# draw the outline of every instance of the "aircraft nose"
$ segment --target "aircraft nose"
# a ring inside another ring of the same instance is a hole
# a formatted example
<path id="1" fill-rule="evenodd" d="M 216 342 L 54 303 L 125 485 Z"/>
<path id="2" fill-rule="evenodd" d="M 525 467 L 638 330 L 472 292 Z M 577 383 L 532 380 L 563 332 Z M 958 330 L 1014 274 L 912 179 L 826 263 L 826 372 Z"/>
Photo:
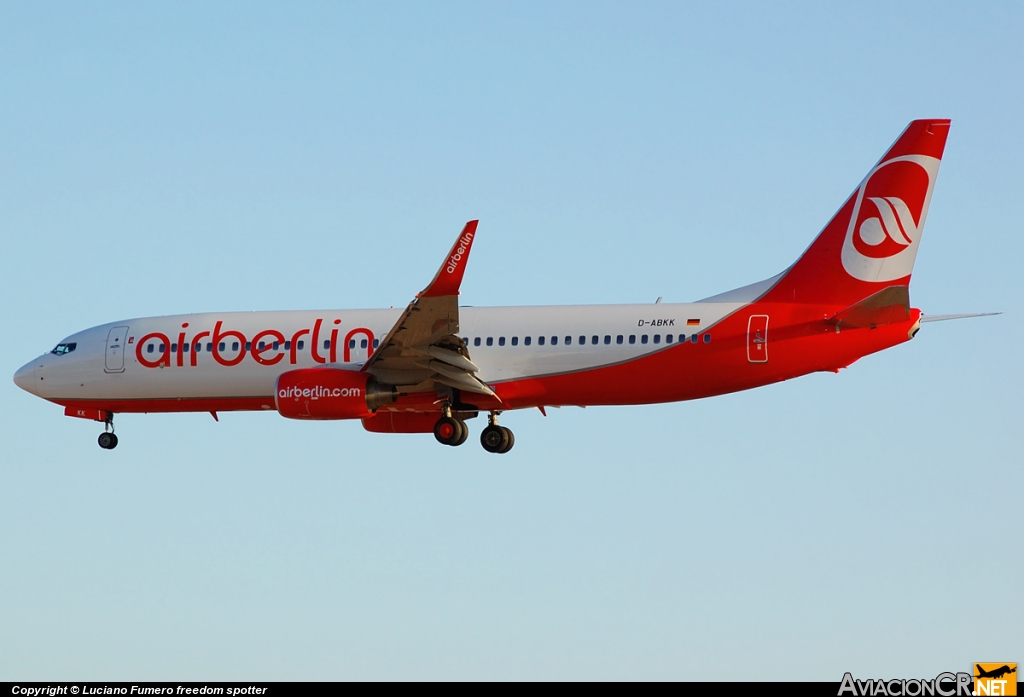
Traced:
<path id="1" fill-rule="evenodd" d="M 27 392 L 34 393 L 35 383 L 35 366 L 33 361 L 20 368 L 15 374 L 13 379 L 16 385 Z"/>

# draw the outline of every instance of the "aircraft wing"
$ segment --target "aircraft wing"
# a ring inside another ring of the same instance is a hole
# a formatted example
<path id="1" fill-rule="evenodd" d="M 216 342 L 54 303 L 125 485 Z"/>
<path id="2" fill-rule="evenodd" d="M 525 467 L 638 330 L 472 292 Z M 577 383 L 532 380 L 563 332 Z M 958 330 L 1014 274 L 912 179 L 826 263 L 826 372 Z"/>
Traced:
<path id="1" fill-rule="evenodd" d="M 458 296 L 478 222 L 474 220 L 467 223 L 430 284 L 414 298 L 362 368 L 383 383 L 396 386 L 400 392 L 419 392 L 435 389 L 438 384 L 462 390 L 497 397 L 491 389 L 475 376 L 480 370 L 470 359 L 468 348 L 460 337 Z"/>

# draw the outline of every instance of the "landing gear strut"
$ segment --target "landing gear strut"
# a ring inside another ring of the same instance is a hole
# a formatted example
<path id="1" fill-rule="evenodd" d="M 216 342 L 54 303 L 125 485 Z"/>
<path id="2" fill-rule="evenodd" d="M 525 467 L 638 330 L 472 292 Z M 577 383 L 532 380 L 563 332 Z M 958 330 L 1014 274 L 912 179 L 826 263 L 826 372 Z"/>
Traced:
<path id="1" fill-rule="evenodd" d="M 450 405 L 446 405 L 443 409 L 442 416 L 435 425 L 434 430 L 435 437 L 438 442 L 445 445 L 458 446 L 464 443 L 467 439 L 470 431 L 463 420 L 452 417 Z"/>
<path id="2" fill-rule="evenodd" d="M 109 450 L 115 449 L 118 443 L 118 439 L 114 432 L 113 419 L 113 413 L 107 412 L 104 426 L 105 430 L 98 438 L 98 443 L 101 448 Z"/>
<path id="3" fill-rule="evenodd" d="M 488 417 L 489 424 L 481 433 L 481 443 L 483 448 L 488 452 L 501 454 L 506 453 L 511 450 L 514 445 L 515 439 L 511 430 L 497 424 L 497 413 L 491 412 Z"/>

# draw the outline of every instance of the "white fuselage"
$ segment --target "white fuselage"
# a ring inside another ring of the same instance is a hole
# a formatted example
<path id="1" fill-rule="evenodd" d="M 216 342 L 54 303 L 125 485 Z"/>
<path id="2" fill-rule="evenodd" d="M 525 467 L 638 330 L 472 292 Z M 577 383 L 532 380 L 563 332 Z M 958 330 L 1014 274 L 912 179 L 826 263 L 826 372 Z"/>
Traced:
<path id="1" fill-rule="evenodd" d="M 187 314 L 133 319 L 98 326 L 66 337 L 61 344 L 75 344 L 74 350 L 63 355 L 45 354 L 18 372 L 25 383 L 31 375 L 32 392 L 44 398 L 79 400 L 113 399 L 118 400 L 265 397 L 271 410 L 277 377 L 288 370 L 334 363 L 354 368 L 366 360 L 375 342 L 382 340 L 401 314 L 399 309 Z M 465 339 L 472 361 L 480 367 L 480 378 L 488 383 L 583 370 L 627 361 L 687 341 L 744 304 L 740 302 L 704 302 L 690 304 L 461 308 L 459 335 Z"/>

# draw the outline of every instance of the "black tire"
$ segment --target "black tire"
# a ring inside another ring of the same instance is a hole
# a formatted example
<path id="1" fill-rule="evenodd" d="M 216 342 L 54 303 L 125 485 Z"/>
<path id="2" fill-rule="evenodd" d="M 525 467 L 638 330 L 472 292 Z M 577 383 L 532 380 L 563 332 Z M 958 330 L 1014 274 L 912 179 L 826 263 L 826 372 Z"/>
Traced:
<path id="1" fill-rule="evenodd" d="M 514 435 L 510 429 L 503 427 L 502 426 L 502 430 L 506 433 L 507 437 L 507 441 L 503 448 L 497 452 L 501 454 L 507 453 L 511 450 L 514 445 L 515 441 Z"/>
<path id="2" fill-rule="evenodd" d="M 437 441 L 442 444 L 447 445 L 455 445 L 466 429 L 458 420 L 448 417 L 441 417 L 436 423 L 434 429 L 434 434 Z"/>
<path id="3" fill-rule="evenodd" d="M 113 433 L 104 432 L 98 436 L 98 443 L 101 448 L 110 450 L 117 446 L 117 440 Z"/>
<path id="4" fill-rule="evenodd" d="M 112 441 L 110 446 L 109 447 L 111 450 L 117 447 L 118 443 L 118 438 L 115 433 L 110 433 L 110 434 Z"/>
<path id="5" fill-rule="evenodd" d="M 481 433 L 481 445 L 487 452 L 496 453 L 504 452 L 502 449 L 506 447 L 509 440 L 510 432 L 506 429 L 497 425 L 488 425 Z"/>
<path id="6" fill-rule="evenodd" d="M 459 446 L 466 442 L 468 438 L 469 434 L 469 429 L 465 422 L 461 420 L 456 420 L 461 429 L 460 437 L 451 445 L 455 446 Z"/>

